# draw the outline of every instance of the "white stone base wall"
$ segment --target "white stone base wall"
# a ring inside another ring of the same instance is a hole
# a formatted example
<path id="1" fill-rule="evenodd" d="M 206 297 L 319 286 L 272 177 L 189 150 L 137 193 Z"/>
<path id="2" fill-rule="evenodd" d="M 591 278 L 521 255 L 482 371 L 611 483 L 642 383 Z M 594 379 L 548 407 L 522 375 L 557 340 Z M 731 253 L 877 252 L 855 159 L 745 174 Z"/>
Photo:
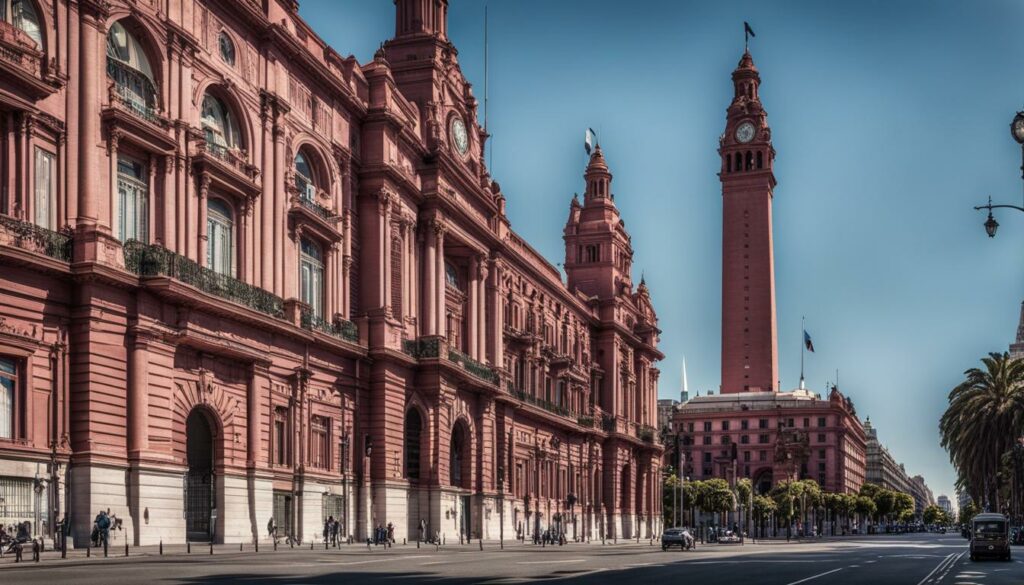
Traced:
<path id="1" fill-rule="evenodd" d="M 272 481 L 268 478 L 263 478 L 250 473 L 246 479 L 247 491 L 253 495 L 248 504 L 247 516 L 253 523 L 255 532 L 259 541 L 268 543 L 272 540 L 267 528 L 273 513 L 273 490 Z M 251 533 L 245 542 L 251 542 Z"/>
<path id="2" fill-rule="evenodd" d="M 73 543 L 76 548 L 88 546 L 94 518 L 102 510 L 109 510 L 111 514 L 122 521 L 122 530 L 110 530 L 110 544 L 123 546 L 124 540 L 134 534 L 133 515 L 129 511 L 127 489 L 126 472 L 125 468 L 104 466 L 93 464 L 72 465 L 70 492 L 73 528 Z"/>
<path id="3" fill-rule="evenodd" d="M 222 475 L 217 477 L 217 512 L 215 542 L 222 543 L 252 542 L 252 525 L 249 512 L 249 502 L 250 498 L 248 480 L 247 476 L 233 475 Z"/>
<path id="4" fill-rule="evenodd" d="M 132 515 L 137 527 L 129 542 L 134 545 L 154 545 L 163 542 L 172 543 L 182 541 L 185 537 L 185 522 L 183 516 L 183 499 L 182 476 L 180 472 L 156 469 L 134 468 L 129 473 L 129 489 Z"/>

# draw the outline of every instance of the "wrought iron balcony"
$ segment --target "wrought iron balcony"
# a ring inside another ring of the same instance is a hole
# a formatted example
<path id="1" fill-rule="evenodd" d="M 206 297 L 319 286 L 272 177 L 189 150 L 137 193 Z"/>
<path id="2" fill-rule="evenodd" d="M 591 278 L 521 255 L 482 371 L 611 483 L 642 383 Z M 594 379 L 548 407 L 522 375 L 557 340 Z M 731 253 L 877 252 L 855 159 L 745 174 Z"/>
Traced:
<path id="1" fill-rule="evenodd" d="M 653 443 L 655 438 L 655 430 L 653 427 L 646 425 L 640 425 L 637 430 L 637 435 L 643 442 Z"/>
<path id="2" fill-rule="evenodd" d="M 167 276 L 205 292 L 245 306 L 273 317 L 284 318 L 284 304 L 281 298 L 269 292 L 202 266 L 192 260 L 159 246 L 149 245 L 133 240 L 129 240 L 124 243 L 125 266 L 128 270 L 140 276 Z"/>
<path id="3" fill-rule="evenodd" d="M 304 196 L 297 197 L 299 203 L 305 208 L 318 217 L 326 221 L 333 221 L 337 216 L 333 211 L 311 199 Z"/>
<path id="4" fill-rule="evenodd" d="M 113 81 L 110 95 L 112 104 L 144 120 L 162 127 L 166 125 L 166 120 L 158 112 L 154 106 L 156 93 L 154 85 L 145 75 L 126 64 L 116 59 L 107 57 L 107 74 Z"/>
<path id="5" fill-rule="evenodd" d="M 307 309 L 302 311 L 301 316 L 301 326 L 306 329 L 313 331 L 318 331 L 350 342 L 359 343 L 359 335 L 358 326 L 353 322 L 339 318 L 329 322 Z"/>
<path id="6" fill-rule="evenodd" d="M 580 426 L 589 428 L 593 428 L 595 423 L 594 417 L 590 416 L 581 416 L 577 418 L 577 422 Z"/>
<path id="7" fill-rule="evenodd" d="M 440 338 L 436 337 L 428 337 L 430 338 L 410 339 L 402 339 L 402 351 L 407 354 L 415 358 L 435 358 L 439 357 L 440 351 Z"/>
<path id="8" fill-rule="evenodd" d="M 615 432 L 617 429 L 617 421 L 615 415 L 605 414 L 602 418 L 602 429 L 606 432 Z"/>
<path id="9" fill-rule="evenodd" d="M 28 222 L 22 221 L 8 216 L 0 215 L 0 243 L 7 243 L 19 248 L 44 255 L 63 262 L 70 262 L 72 258 L 72 239 L 70 235 L 53 231 Z"/>
<path id="10" fill-rule="evenodd" d="M 448 354 L 448 359 L 453 362 L 461 364 L 465 370 L 476 377 L 488 382 L 495 384 L 499 383 L 499 377 L 495 371 L 488 366 L 479 362 L 460 352 L 450 348 Z"/>
<path id="11" fill-rule="evenodd" d="M 509 393 L 521 401 L 531 404 L 558 415 L 570 418 L 575 418 L 575 414 L 571 412 L 568 408 L 563 407 L 545 399 L 536 397 L 522 390 L 516 389 L 510 382 L 507 387 Z M 577 419 L 578 423 L 582 419 Z"/>
<path id="12" fill-rule="evenodd" d="M 35 43 L 25 32 L 7 21 L 0 19 L 0 61 L 14 65 L 25 72 L 38 77 L 41 72 L 41 61 L 42 55 Z"/>

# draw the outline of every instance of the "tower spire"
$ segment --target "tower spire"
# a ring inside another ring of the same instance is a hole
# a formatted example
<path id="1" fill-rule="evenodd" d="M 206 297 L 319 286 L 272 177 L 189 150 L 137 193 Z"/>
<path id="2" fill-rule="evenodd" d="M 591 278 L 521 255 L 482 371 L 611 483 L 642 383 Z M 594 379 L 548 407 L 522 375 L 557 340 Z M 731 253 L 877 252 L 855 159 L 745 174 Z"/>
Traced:
<path id="1" fill-rule="evenodd" d="M 1009 346 L 1009 352 L 1012 358 L 1018 358 L 1024 357 L 1024 302 L 1022 302 L 1019 322 L 1015 342 Z"/>

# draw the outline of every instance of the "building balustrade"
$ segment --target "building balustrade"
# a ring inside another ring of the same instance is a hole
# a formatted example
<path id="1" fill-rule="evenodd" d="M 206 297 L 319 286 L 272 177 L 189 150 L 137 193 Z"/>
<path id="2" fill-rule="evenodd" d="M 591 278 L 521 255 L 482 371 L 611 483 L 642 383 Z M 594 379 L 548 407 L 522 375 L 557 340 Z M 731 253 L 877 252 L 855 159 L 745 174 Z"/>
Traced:
<path id="1" fill-rule="evenodd" d="M 604 414 L 602 418 L 602 429 L 606 432 L 616 432 L 618 427 L 616 417 L 610 414 Z"/>
<path id="2" fill-rule="evenodd" d="M 427 337 L 418 339 L 402 339 L 402 351 L 410 356 L 418 359 L 423 358 L 437 358 L 440 354 L 440 337 Z"/>
<path id="3" fill-rule="evenodd" d="M 23 31 L 10 23 L 0 19 L 0 61 L 9 63 L 28 73 L 36 76 L 40 75 L 42 54 L 36 47 L 36 43 Z"/>
<path id="4" fill-rule="evenodd" d="M 588 428 L 593 428 L 595 424 L 595 419 L 591 416 L 581 416 L 577 418 L 577 422 L 580 426 Z"/>
<path id="5" fill-rule="evenodd" d="M 0 244 L 8 244 L 18 248 L 44 255 L 63 262 L 70 262 L 72 258 L 72 237 L 68 234 L 56 232 L 30 223 L 7 216 L 0 215 Z"/>
<path id="6" fill-rule="evenodd" d="M 132 239 L 124 243 L 125 266 L 130 271 L 142 277 L 153 276 L 166 276 L 196 288 L 206 293 L 223 298 L 277 318 L 284 318 L 284 301 L 279 297 L 262 289 L 202 266 L 192 260 L 159 246 L 146 244 Z"/>
<path id="7" fill-rule="evenodd" d="M 115 58 L 107 57 L 107 74 L 113 81 L 110 91 L 110 100 L 111 104 L 146 121 L 163 127 L 167 127 L 167 121 L 158 111 L 154 105 L 156 92 L 153 82 L 140 72 Z"/>
<path id="8" fill-rule="evenodd" d="M 330 209 L 309 198 L 302 196 L 300 196 L 295 198 L 298 203 L 317 217 L 329 222 L 334 221 L 338 216 Z"/>
<path id="9" fill-rule="evenodd" d="M 259 169 L 253 165 L 249 164 L 245 157 L 245 152 L 209 141 L 200 141 L 196 143 L 196 157 L 205 154 L 229 168 L 242 174 L 251 181 L 255 182 L 259 175 Z"/>
<path id="10" fill-rule="evenodd" d="M 341 339 L 355 343 L 359 343 L 359 333 L 358 326 L 354 323 L 336 316 L 333 321 L 328 321 L 317 315 L 308 309 L 304 309 L 301 314 L 300 321 L 302 327 L 308 330 L 321 332 Z"/>
<path id="11" fill-rule="evenodd" d="M 545 399 L 536 397 L 522 390 L 516 389 L 510 382 L 507 387 L 509 394 L 522 401 L 531 404 L 558 415 L 570 418 L 576 418 L 576 415 L 567 408 L 554 403 Z"/>
<path id="12" fill-rule="evenodd" d="M 643 441 L 649 443 L 653 443 L 655 439 L 655 430 L 653 427 L 646 425 L 639 425 L 637 429 L 637 436 Z"/>
<path id="13" fill-rule="evenodd" d="M 456 350 L 449 348 L 448 353 L 448 359 L 453 362 L 461 364 L 465 370 L 474 376 L 490 383 L 495 384 L 499 383 L 499 377 L 497 373 L 487 365 L 483 364 Z"/>

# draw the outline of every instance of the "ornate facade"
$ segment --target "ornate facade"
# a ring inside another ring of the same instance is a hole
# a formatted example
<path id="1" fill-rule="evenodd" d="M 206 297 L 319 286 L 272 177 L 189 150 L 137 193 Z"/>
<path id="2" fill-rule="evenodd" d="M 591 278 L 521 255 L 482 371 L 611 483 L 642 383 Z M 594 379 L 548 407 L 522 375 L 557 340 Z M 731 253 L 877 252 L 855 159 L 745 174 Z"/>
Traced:
<path id="1" fill-rule="evenodd" d="M 572 200 L 564 233 L 566 278 L 511 229 L 505 212 L 506 198 L 483 164 L 487 134 L 477 123 L 477 102 L 446 33 L 448 0 L 396 0 L 396 33 L 366 65 L 340 55 L 299 18 L 294 0 L 211 2 L 180 0 L 16 0 L 0 22 L 0 490 L 6 495 L 0 522 L 33 520 L 42 534 L 66 515 L 76 544 L 85 544 L 96 512 L 108 509 L 123 521 L 125 537 L 134 544 L 196 540 L 243 542 L 268 538 L 268 521 L 306 541 L 317 536 L 327 515 L 342 519 L 344 533 L 363 539 L 373 525 L 393 522 L 399 539 L 438 534 L 488 539 L 526 537 L 551 526 L 577 538 L 648 536 L 660 532 L 660 447 L 655 434 L 659 329 L 647 286 L 632 282 L 630 239 L 613 201 L 610 171 L 599 148 L 589 160 L 584 201 Z"/>

